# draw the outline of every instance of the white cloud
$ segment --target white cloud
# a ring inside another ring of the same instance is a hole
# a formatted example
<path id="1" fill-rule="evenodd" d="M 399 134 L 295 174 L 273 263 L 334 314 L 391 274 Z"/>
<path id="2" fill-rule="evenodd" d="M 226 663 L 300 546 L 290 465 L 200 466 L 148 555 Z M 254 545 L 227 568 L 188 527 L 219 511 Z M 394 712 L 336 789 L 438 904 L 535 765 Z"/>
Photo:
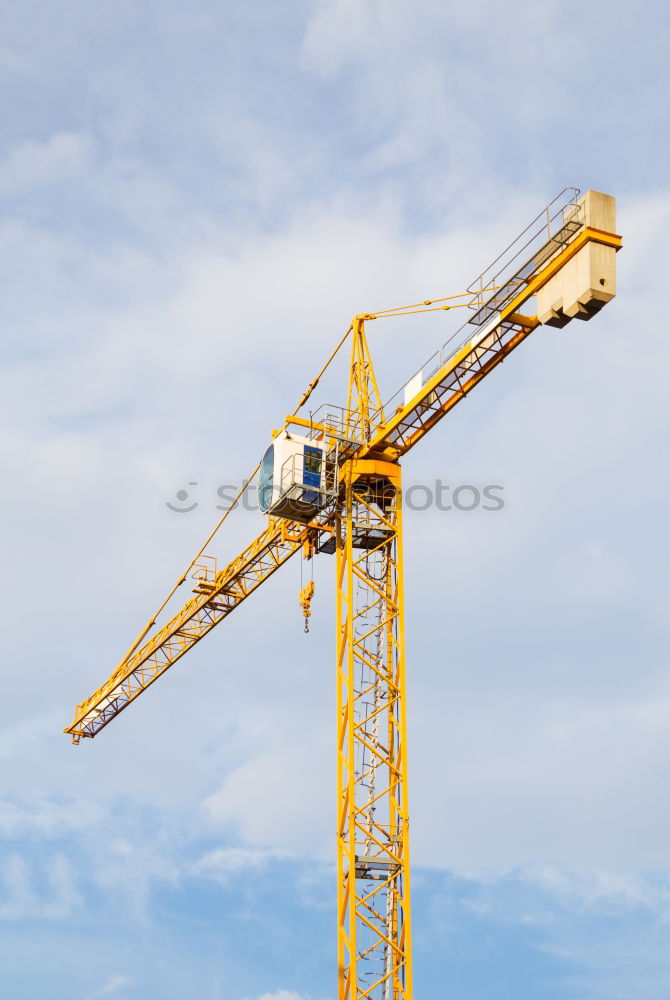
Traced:
<path id="1" fill-rule="evenodd" d="M 134 986 L 134 979 L 126 975 L 120 974 L 115 974 L 102 986 L 94 991 L 90 996 L 95 997 L 110 996 L 126 991 Z"/>
<path id="2" fill-rule="evenodd" d="M 292 991 L 288 991 L 283 989 L 280 989 L 271 993 L 265 993 L 255 999 L 258 1000 L 307 1000 L 307 998 L 299 994 Z"/>
<path id="3" fill-rule="evenodd" d="M 329 775 L 330 749 L 326 740 L 304 731 L 296 739 L 295 728 L 300 725 L 296 713 L 287 706 L 281 733 L 273 727 L 274 736 L 278 743 L 276 747 L 250 752 L 246 760 L 231 770 L 222 786 L 206 800 L 205 807 L 216 824 L 237 832 L 244 842 L 256 846 L 326 858 L 330 857 L 332 850 L 329 819 L 334 803 L 333 791 L 325 779 Z"/>
<path id="4" fill-rule="evenodd" d="M 356 98 L 351 111 L 360 139 L 361 167 L 366 177 L 385 178 L 387 184 L 412 182 L 404 193 L 418 215 L 425 212 L 435 220 L 444 212 L 471 218 L 494 196 L 492 164 L 499 156 L 501 135 L 519 129 L 519 140 L 559 116 L 569 99 L 565 76 L 545 77 L 540 85 L 528 87 L 522 62 L 509 58 L 510 46 L 531 53 L 538 63 L 551 62 L 559 49 L 565 66 L 577 66 L 587 51 L 583 40 L 565 26 L 565 6 L 552 1 L 540 5 L 524 0 L 516 5 L 513 25 L 493 2 L 472 4 L 437 4 L 431 0 L 422 0 L 411 7 L 397 0 L 381 3 L 376 0 L 321 0 L 314 8 L 306 28 L 302 48 L 302 63 L 308 70 L 329 80 L 355 79 Z"/>
<path id="5" fill-rule="evenodd" d="M 617 871 L 588 871 L 578 872 L 547 865 L 524 869 L 519 878 L 537 887 L 567 908 L 615 914 L 628 911 L 646 910 L 666 920 L 670 917 L 670 886 L 665 882 L 651 876 L 639 875 Z"/>
<path id="6" fill-rule="evenodd" d="M 0 44 L 0 68 L 11 74 L 23 74 L 30 71 L 31 67 L 28 61 L 11 48 L 4 44 Z"/>
<path id="7" fill-rule="evenodd" d="M 192 866 L 191 870 L 194 875 L 214 880 L 223 883 L 228 882 L 232 876 L 242 873 L 256 873 L 262 871 L 272 862 L 290 859 L 292 855 L 288 852 L 277 850 L 264 850 L 235 847 L 213 849 L 204 855 Z"/>
<path id="8" fill-rule="evenodd" d="M 100 822 L 102 815 L 98 806 L 73 797 L 63 801 L 44 795 L 34 795 L 25 795 L 20 799 L 4 798 L 0 800 L 0 836 L 6 839 L 26 842 L 33 839 L 48 841 L 71 835 L 96 825 Z M 36 742 L 41 743 L 46 736 L 45 727 L 34 736 Z M 52 725 L 54 720 L 50 715 L 49 721 Z M 32 723 L 33 728 L 37 728 L 34 719 Z"/>
<path id="9" fill-rule="evenodd" d="M 460 903 L 464 909 L 471 912 L 477 916 L 482 918 L 490 916 L 493 910 L 491 903 L 482 900 L 460 899 Z"/>
<path id="10" fill-rule="evenodd" d="M 31 867 L 18 852 L 9 852 L 0 863 L 0 919 L 9 922 L 32 920 L 63 921 L 81 906 L 82 900 L 76 884 L 76 877 L 70 860 L 62 853 L 44 856 L 39 865 Z"/>
<path id="11" fill-rule="evenodd" d="M 91 155 L 90 141 L 85 135 L 72 133 L 57 133 L 44 142 L 27 141 L 14 147 L 4 161 L 0 163 L 0 195 L 20 195 L 34 188 L 78 179 L 88 171 Z"/>

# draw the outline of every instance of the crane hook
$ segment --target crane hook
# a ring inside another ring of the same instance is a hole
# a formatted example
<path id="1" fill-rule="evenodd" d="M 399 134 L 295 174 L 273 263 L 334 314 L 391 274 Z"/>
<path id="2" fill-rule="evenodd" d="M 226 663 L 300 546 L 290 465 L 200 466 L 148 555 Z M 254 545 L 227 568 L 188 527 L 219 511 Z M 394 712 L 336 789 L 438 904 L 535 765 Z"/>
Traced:
<path id="1" fill-rule="evenodd" d="M 299 599 L 299 603 L 304 615 L 304 632 L 309 634 L 309 618 L 311 615 L 311 603 L 314 593 L 314 582 L 310 581 L 300 592 Z"/>

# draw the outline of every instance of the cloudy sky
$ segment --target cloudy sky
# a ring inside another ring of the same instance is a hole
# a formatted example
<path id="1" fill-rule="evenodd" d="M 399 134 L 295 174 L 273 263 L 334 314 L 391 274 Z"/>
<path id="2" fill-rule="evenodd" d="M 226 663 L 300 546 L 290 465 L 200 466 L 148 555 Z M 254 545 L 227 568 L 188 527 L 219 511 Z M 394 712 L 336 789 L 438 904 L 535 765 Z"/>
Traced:
<path id="1" fill-rule="evenodd" d="M 416 994 L 470 1000 L 664 1000 L 670 995 L 670 674 L 667 661 L 667 312 L 668 14 L 662 2 L 383 0 L 219 0 L 58 0 L 0 4 L 0 70 L 4 95 L 0 152 L 1 382 L 3 689 L 0 705 L 0 966 L 7 999 L 335 1000 L 334 885 L 334 623 L 332 559 L 320 557 L 311 634 L 305 637 L 297 603 L 301 565 L 292 563 L 97 739 L 74 749 L 61 733 L 74 708 L 109 674 L 218 517 L 216 487 L 241 481 L 356 312 L 462 291 L 547 201 L 568 184 L 616 194 L 623 238 L 617 299 L 591 323 L 539 331 L 405 460 L 405 483 L 502 484 L 504 511 L 408 511 L 406 523 Z M 390 394 L 443 339 L 448 327 L 419 319 L 369 331 Z M 232 556 L 262 529 L 261 515 L 241 511 L 231 521 L 220 554 Z M 188 514 L 167 509 L 184 488 L 197 507 Z M 342 403 L 340 379 L 326 399 Z"/>

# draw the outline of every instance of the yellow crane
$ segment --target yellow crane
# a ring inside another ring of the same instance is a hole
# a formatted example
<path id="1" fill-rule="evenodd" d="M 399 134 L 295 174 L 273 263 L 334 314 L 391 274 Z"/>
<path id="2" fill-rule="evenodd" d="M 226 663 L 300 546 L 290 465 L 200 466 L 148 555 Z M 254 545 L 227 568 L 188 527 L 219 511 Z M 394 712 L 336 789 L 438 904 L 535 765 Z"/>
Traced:
<path id="1" fill-rule="evenodd" d="M 337 895 L 339 1000 L 412 1000 L 412 977 L 404 630 L 401 460 L 461 400 L 540 325 L 563 326 L 574 318 L 588 320 L 616 295 L 615 254 L 622 244 L 616 232 L 614 197 L 567 187 L 522 232 L 464 294 L 356 316 L 337 348 L 273 438 L 259 466 L 259 505 L 268 518 L 264 531 L 222 570 L 207 549 L 235 503 L 228 509 L 156 615 L 149 622 L 110 677 L 96 692 L 77 706 L 73 723 L 65 730 L 76 744 L 100 731 L 297 552 L 310 561 L 319 553 L 335 554 L 337 618 Z M 366 324 L 377 319 L 456 309 L 468 308 L 467 320 L 395 396 L 383 403 L 366 337 Z M 331 360 L 348 338 L 351 350 L 346 404 L 300 415 Z M 170 599 L 189 578 L 194 594 L 163 625 L 160 619 Z M 310 581 L 299 596 L 307 631 L 314 586 Z M 522 312 L 534 300 L 535 311 Z"/>

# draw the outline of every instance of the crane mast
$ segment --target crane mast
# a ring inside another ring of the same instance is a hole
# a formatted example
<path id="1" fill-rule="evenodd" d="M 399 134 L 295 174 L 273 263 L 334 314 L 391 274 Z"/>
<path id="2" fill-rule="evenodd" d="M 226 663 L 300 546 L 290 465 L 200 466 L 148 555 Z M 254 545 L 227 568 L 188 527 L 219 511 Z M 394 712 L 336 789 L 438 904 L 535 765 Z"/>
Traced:
<path id="1" fill-rule="evenodd" d="M 409 903 L 409 827 L 406 746 L 406 705 L 402 568 L 402 497 L 400 465 L 395 461 L 355 458 L 344 461 L 341 474 L 343 494 L 337 509 L 336 536 L 338 744 L 338 936 L 339 986 L 338 1000 L 360 997 L 390 1000 L 411 996 L 411 929 Z M 355 319 L 352 332 L 352 359 L 347 406 L 351 422 L 365 440 L 371 437 L 374 419 L 383 423 L 383 410 L 360 316 Z"/>
<path id="2" fill-rule="evenodd" d="M 272 436 L 277 448 L 290 446 L 290 455 L 282 465 L 278 498 L 268 502 L 266 528 L 222 570 L 206 549 L 221 521 L 172 592 L 191 578 L 194 595 L 159 628 L 156 614 L 104 684 L 76 707 L 74 721 L 65 730 L 76 744 L 100 731 L 297 552 L 310 560 L 320 553 L 335 553 L 337 620 L 337 848 L 338 1000 L 413 1000 L 412 973 L 403 580 L 401 459 L 457 404 L 541 325 L 563 327 L 573 318 L 588 320 L 616 295 L 614 256 L 623 243 L 615 230 L 615 200 L 611 196 L 566 188 L 462 295 L 356 316 L 350 325 L 351 349 L 346 406 L 298 416 L 333 356 L 303 394 L 298 408 Z M 366 323 L 379 319 L 466 307 L 471 311 L 467 322 L 383 405 L 366 337 Z M 307 632 L 313 583 L 299 594 Z M 520 311 L 532 299 L 537 303 L 534 314 Z"/>

